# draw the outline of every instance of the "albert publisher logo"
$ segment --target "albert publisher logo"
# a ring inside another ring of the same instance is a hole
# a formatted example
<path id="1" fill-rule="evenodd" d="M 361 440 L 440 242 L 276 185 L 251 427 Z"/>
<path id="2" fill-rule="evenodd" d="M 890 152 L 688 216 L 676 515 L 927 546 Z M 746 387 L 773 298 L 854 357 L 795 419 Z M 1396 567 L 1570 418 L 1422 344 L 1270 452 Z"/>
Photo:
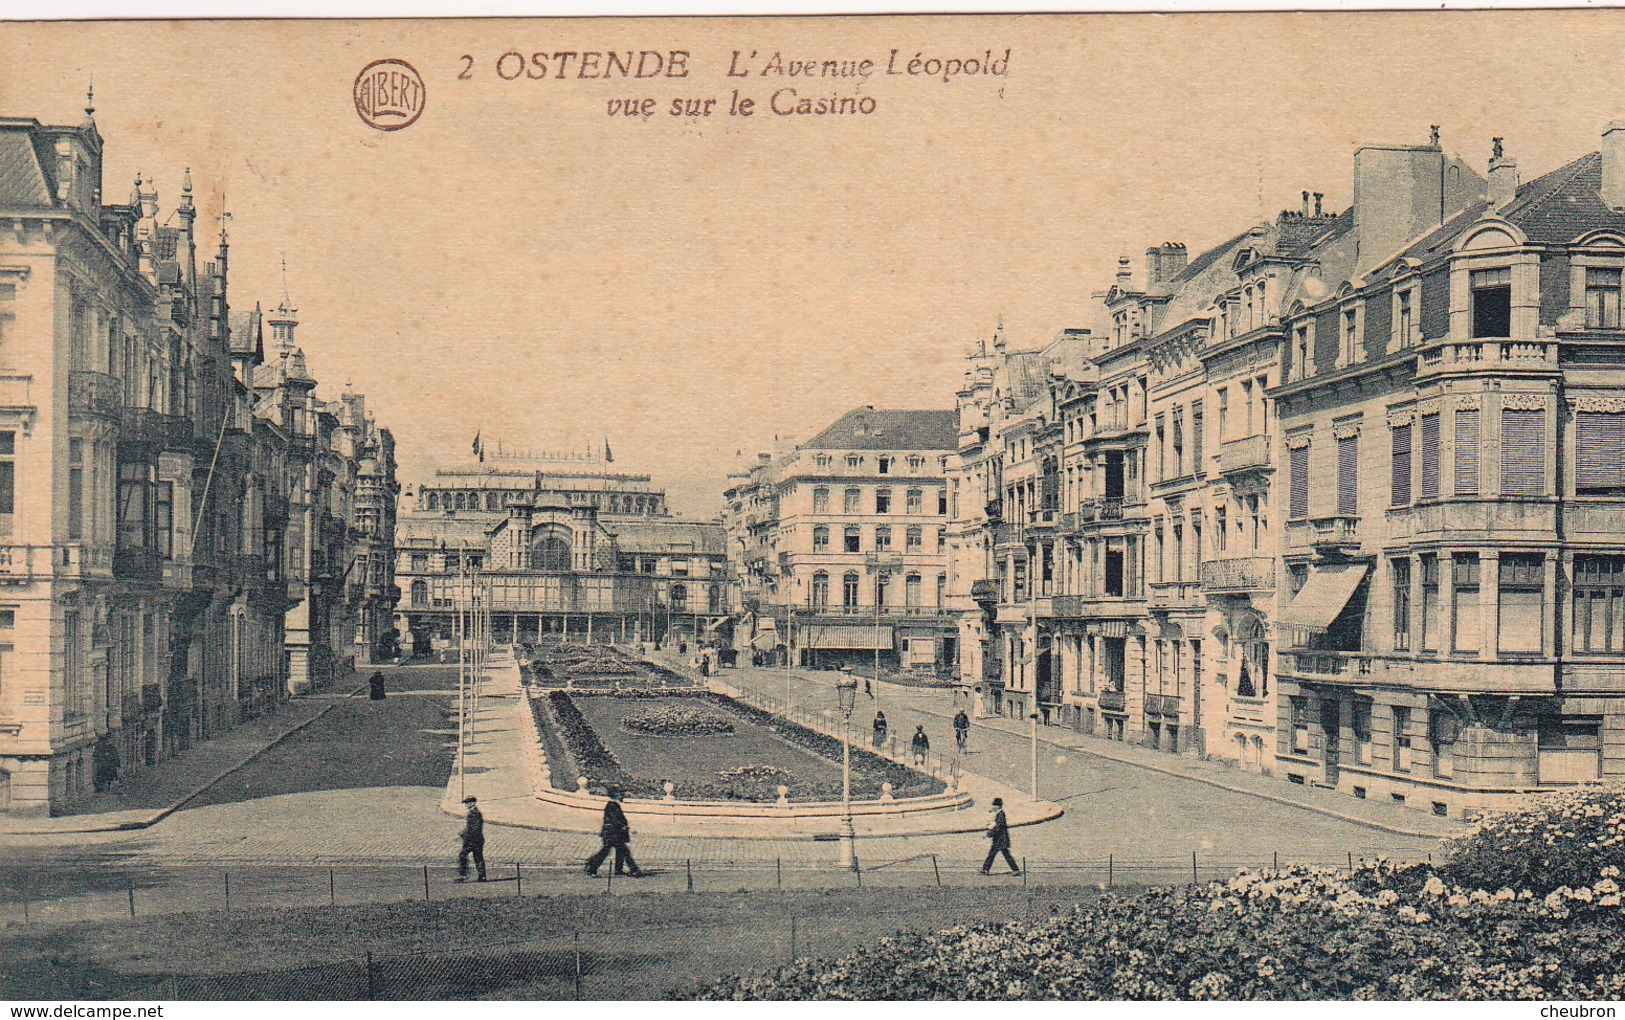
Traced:
<path id="1" fill-rule="evenodd" d="M 424 107 L 426 91 L 422 77 L 410 64 L 398 59 L 383 59 L 369 64 L 359 73 L 354 86 L 354 99 L 356 110 L 363 121 L 373 128 L 384 131 L 396 131 L 409 126 L 420 117 Z"/>

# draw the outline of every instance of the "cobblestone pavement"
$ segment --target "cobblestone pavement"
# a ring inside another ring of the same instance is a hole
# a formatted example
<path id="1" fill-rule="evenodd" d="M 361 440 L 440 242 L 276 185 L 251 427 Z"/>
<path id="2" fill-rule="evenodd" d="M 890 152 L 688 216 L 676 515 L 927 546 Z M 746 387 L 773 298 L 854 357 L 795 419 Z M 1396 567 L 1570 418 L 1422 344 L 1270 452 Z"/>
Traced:
<path id="1" fill-rule="evenodd" d="M 120 895 L 120 887 L 165 869 L 214 891 L 219 869 L 261 868 L 266 883 L 311 886 L 304 894 L 325 901 L 328 866 L 353 877 L 366 865 L 391 866 L 373 885 L 384 898 L 398 898 L 422 864 L 445 870 L 455 861 L 459 821 L 439 809 L 455 746 L 455 667 L 416 666 L 389 671 L 392 696 L 381 703 L 350 698 L 287 743 L 272 749 L 233 774 L 230 782 L 145 831 L 21 836 L 0 834 L 0 894 L 9 916 L 22 894 L 38 899 L 77 894 Z M 1067 808 L 1062 819 L 1015 831 L 1016 854 L 1052 871 L 1069 861 L 1094 875 L 1110 855 L 1121 877 L 1138 864 L 1157 866 L 1143 875 L 1188 876 L 1192 851 L 1205 868 L 1282 859 L 1336 862 L 1349 856 L 1421 857 L 1437 844 L 1433 839 L 1395 834 L 1118 761 L 1045 744 L 1040 761 L 1042 796 Z M 836 845 L 808 840 L 636 838 L 633 850 L 666 874 L 644 888 L 685 888 L 675 876 L 690 867 L 706 882 L 777 883 L 781 867 L 811 883 L 851 883 L 853 877 L 830 871 Z M 541 869 L 529 880 L 575 891 L 587 880 L 567 869 L 597 847 L 590 835 L 490 827 L 486 850 L 494 875 L 519 863 Z M 930 854 L 953 876 L 979 865 L 987 841 L 975 834 L 860 840 L 859 853 L 869 869 L 907 860 L 869 875 L 869 881 L 915 881 L 930 871 Z M 963 762 L 966 769 L 1023 788 L 1028 782 L 1028 739 L 979 724 Z M 894 733 L 924 724 L 936 745 L 951 744 L 943 692 L 886 687 L 880 693 Z M 728 682 L 783 696 L 783 674 L 763 670 L 729 670 Z M 834 700 L 815 674 L 796 698 Z M 451 873 L 432 869 L 431 884 L 439 889 Z M 350 887 L 359 898 L 367 884 L 357 878 Z"/>

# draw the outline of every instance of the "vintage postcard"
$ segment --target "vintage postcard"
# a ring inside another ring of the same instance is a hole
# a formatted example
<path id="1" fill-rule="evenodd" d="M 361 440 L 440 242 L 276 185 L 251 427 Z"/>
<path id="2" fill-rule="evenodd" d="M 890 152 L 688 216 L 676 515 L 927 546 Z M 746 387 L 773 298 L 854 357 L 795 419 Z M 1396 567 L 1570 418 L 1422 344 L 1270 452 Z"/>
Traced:
<path id="1" fill-rule="evenodd" d="M 1625 788 L 1625 11 L 720 18 L 0 22 L 0 995 L 26 1011 L 121 999 L 132 1017 L 193 1000 L 710 999 L 1538 999 L 1562 1016 L 1609 1016 L 1625 989 Z"/>

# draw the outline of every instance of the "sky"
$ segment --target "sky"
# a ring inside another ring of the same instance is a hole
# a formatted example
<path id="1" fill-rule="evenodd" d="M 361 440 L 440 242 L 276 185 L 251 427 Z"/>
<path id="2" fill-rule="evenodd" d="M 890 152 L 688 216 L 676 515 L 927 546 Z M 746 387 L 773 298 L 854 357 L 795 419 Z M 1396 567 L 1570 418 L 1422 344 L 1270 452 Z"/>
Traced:
<path id="1" fill-rule="evenodd" d="M 1625 11 L 1422 13 L 417 21 L 18 23 L 0 25 L 0 115 L 77 124 L 93 77 L 107 202 L 125 202 L 137 172 L 155 179 L 166 216 L 190 166 L 206 238 L 217 232 L 222 195 L 231 214 L 231 303 L 237 310 L 292 299 L 309 365 L 330 400 L 350 382 L 396 439 L 404 483 L 466 460 L 475 433 L 506 448 L 614 451 L 615 467 L 654 475 L 682 514 L 714 516 L 727 470 L 782 437 L 808 439 L 853 406 L 952 408 L 969 349 L 1001 321 L 1013 346 L 1038 346 L 1063 328 L 1093 325 L 1090 294 L 1109 287 L 1119 255 L 1178 240 L 1194 255 L 1318 190 L 1332 210 L 1349 204 L 1353 150 L 1365 143 L 1424 143 L 1437 123 L 1445 146 L 1483 172 L 1498 135 L 1526 181 L 1597 147 L 1604 125 L 1625 115 L 1618 61 Z M 426 84 L 422 116 L 400 131 L 376 131 L 359 117 L 351 90 L 361 68 L 384 57 L 408 61 Z M 687 50 L 686 78 L 611 79 L 533 76 L 532 53 Z M 802 98 L 873 99 L 872 113 L 778 116 L 769 105 L 782 88 Z M 867 78 L 813 78 L 774 73 L 772 55 L 787 73 L 793 61 L 874 61 Z M 908 74 L 910 60 L 1000 60 L 1005 74 Z M 710 117 L 669 117 L 669 102 L 714 98 Z M 656 100 L 653 117 L 610 115 L 611 102 Z M 734 91 L 756 103 L 750 117 L 728 114 Z"/>

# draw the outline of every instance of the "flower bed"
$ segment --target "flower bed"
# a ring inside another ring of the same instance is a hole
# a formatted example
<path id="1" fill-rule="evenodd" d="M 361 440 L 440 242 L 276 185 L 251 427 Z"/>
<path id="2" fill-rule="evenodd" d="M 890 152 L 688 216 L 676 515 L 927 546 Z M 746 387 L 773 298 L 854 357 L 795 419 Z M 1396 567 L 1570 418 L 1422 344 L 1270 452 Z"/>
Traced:
<path id="1" fill-rule="evenodd" d="M 1462 858 L 1444 866 L 1363 864 L 1355 870 L 1295 867 L 1263 872 L 1241 871 L 1230 881 L 1109 896 L 1044 922 L 967 925 L 936 932 L 903 933 L 839 959 L 799 961 L 769 974 L 726 978 L 704 989 L 699 998 L 870 999 L 1476 999 L 1575 1000 L 1618 999 L 1625 991 L 1625 917 L 1617 863 L 1599 864 L 1599 851 L 1618 856 L 1606 833 L 1619 833 L 1625 797 L 1619 789 L 1572 794 L 1485 822 L 1479 832 L 1451 845 Z M 1461 885 L 1448 876 L 1519 868 L 1530 851 L 1547 863 L 1528 872 L 1532 886 Z M 1561 874 L 1569 881 L 1541 894 Z"/>
<path id="2" fill-rule="evenodd" d="M 1448 863 L 1442 873 L 1450 880 L 1466 886 L 1528 888 L 1542 895 L 1563 886 L 1578 886 L 1588 884 L 1603 866 L 1625 863 L 1625 802 L 1618 787 L 1587 787 L 1535 797 L 1519 808 L 1486 816 L 1469 833 L 1445 844 Z"/>
<path id="3" fill-rule="evenodd" d="M 663 706 L 639 711 L 621 718 L 622 726 L 629 731 L 645 735 L 660 736 L 686 736 L 730 734 L 735 731 L 734 723 L 717 715 L 686 707 Z"/>
<path id="4" fill-rule="evenodd" d="M 843 792 L 839 774 L 841 742 L 715 694 L 643 691 L 607 693 L 577 691 L 576 697 L 634 700 L 678 698 L 718 708 L 770 732 L 773 737 L 814 753 L 831 766 L 827 778 L 815 778 L 767 761 L 747 762 L 719 770 L 715 780 L 692 777 L 674 786 L 674 796 L 681 799 L 775 803 L 779 784 L 790 788 L 789 799 L 798 802 L 839 800 Z M 562 745 L 566 760 L 554 763 L 554 787 L 569 790 L 576 776 L 586 775 L 595 791 L 615 786 L 632 798 L 664 799 L 666 775 L 637 775 L 610 750 L 568 692 L 552 691 L 547 694 L 545 711 L 540 700 L 532 702 L 538 726 L 554 729 L 549 742 Z M 892 783 L 895 797 L 924 796 L 942 793 L 944 784 L 854 746 L 852 753 L 852 793 L 859 800 L 879 797 L 884 783 Z M 800 753 L 785 747 L 789 762 L 798 761 Z M 719 733 L 690 735 L 715 738 Z M 550 746 L 550 761 L 558 757 Z M 665 712 L 666 707 L 644 711 Z"/>

